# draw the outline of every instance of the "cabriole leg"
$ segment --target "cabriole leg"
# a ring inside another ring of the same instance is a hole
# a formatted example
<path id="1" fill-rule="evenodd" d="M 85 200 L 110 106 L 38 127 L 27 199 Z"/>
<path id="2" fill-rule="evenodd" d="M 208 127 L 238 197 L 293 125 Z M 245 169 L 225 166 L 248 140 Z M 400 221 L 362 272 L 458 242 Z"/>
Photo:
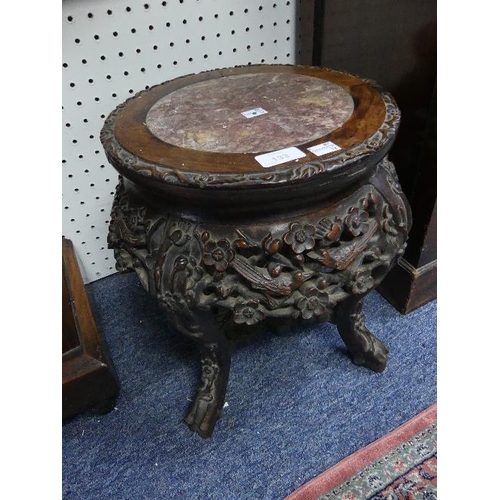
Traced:
<path id="1" fill-rule="evenodd" d="M 224 404 L 230 367 L 230 354 L 228 342 L 224 334 L 217 325 L 211 313 L 201 313 L 197 315 L 192 313 L 190 322 L 186 324 L 185 320 L 177 324 L 178 329 L 198 344 L 201 357 L 201 368 L 200 385 L 187 413 L 184 420 L 191 430 L 198 433 L 201 437 L 206 438 L 211 436 L 215 425 L 218 419 L 222 414 L 222 409 Z"/>
<path id="2" fill-rule="evenodd" d="M 366 367 L 376 372 L 383 372 L 386 366 L 388 351 L 387 347 L 366 328 L 364 316 L 362 312 L 362 308 L 364 300 L 364 296 L 351 296 L 346 299 L 337 306 L 337 315 L 336 320 L 338 330 L 345 344 L 354 364 Z"/>

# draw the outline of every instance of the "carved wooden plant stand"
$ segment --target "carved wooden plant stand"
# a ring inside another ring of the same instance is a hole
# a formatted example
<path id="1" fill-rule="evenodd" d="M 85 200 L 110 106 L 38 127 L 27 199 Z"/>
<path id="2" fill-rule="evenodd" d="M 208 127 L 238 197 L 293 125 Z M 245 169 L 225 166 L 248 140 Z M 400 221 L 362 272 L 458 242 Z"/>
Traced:
<path id="1" fill-rule="evenodd" d="M 117 108 L 106 120 L 101 136 L 108 158 L 122 176 L 115 196 L 109 235 L 109 247 L 114 248 L 118 271 L 135 270 L 147 291 L 157 298 L 175 327 L 199 344 L 202 366 L 200 387 L 184 421 L 204 438 L 210 436 L 223 407 L 230 364 L 227 331 L 260 326 L 266 328 L 302 321 L 330 321 L 336 324 L 354 363 L 382 372 L 386 366 L 387 348 L 367 330 L 361 309 L 364 297 L 379 284 L 403 250 L 411 223 L 408 205 L 398 183 L 394 167 L 386 158 L 399 124 L 399 112 L 391 96 L 372 82 L 339 72 L 310 67 L 288 66 L 256 66 L 213 71 L 173 80 L 144 91 Z M 271 164 L 267 165 L 260 155 L 271 150 Z"/>

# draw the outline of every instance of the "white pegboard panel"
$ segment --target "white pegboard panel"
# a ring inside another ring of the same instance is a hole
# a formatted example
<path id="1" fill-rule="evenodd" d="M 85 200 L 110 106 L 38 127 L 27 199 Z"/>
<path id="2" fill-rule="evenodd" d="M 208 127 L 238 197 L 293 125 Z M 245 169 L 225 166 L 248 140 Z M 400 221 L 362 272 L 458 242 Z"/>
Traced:
<path id="1" fill-rule="evenodd" d="M 140 90 L 179 76 L 217 68 L 248 64 L 275 63 L 293 64 L 295 60 L 296 30 L 296 0 L 171 0 L 167 1 L 107 0 L 62 0 L 63 62 L 63 107 L 62 118 L 63 140 L 63 235 L 72 240 L 81 264 L 85 283 L 91 282 L 115 272 L 113 252 L 107 249 L 107 233 L 112 202 L 118 174 L 108 163 L 99 140 L 99 133 L 105 118 L 117 105 Z"/>

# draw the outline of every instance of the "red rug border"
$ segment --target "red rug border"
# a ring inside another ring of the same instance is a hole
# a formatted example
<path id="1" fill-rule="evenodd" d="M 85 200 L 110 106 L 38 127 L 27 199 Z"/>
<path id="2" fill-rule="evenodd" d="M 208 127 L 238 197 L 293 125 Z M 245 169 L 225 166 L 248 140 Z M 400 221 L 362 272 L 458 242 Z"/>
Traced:
<path id="1" fill-rule="evenodd" d="M 309 481 L 287 496 L 284 500 L 315 500 L 332 489 L 338 486 L 361 469 L 365 467 L 370 463 L 380 458 L 405 441 L 428 427 L 437 420 L 437 402 L 411 419 L 384 436 L 347 457 Z"/>

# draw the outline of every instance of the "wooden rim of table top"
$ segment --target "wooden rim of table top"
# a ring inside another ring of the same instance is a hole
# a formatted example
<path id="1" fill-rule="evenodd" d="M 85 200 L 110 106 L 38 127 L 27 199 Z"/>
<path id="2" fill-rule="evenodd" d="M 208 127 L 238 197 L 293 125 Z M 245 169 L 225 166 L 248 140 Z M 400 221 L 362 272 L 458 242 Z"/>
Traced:
<path id="1" fill-rule="evenodd" d="M 390 148 L 399 124 L 400 116 L 398 107 L 390 94 L 380 88 L 375 82 L 349 74 L 324 68 L 288 65 L 259 65 L 215 70 L 177 78 L 140 92 L 116 108 L 107 118 L 101 132 L 101 140 L 109 160 L 119 172 L 137 182 L 144 176 L 161 184 L 203 188 L 232 187 L 238 188 L 253 187 L 298 181 L 317 175 L 346 169 L 366 156 Z M 326 80 L 339 85 L 350 94 L 354 102 L 354 112 L 342 126 L 326 135 L 297 147 L 307 155 L 295 161 L 264 169 L 255 159 L 255 154 L 208 152 L 182 148 L 160 141 L 145 125 L 146 116 L 150 108 L 165 95 L 187 85 L 225 76 L 263 72 L 301 74 Z M 339 151 L 318 157 L 306 149 L 330 140 L 341 147 Z"/>

